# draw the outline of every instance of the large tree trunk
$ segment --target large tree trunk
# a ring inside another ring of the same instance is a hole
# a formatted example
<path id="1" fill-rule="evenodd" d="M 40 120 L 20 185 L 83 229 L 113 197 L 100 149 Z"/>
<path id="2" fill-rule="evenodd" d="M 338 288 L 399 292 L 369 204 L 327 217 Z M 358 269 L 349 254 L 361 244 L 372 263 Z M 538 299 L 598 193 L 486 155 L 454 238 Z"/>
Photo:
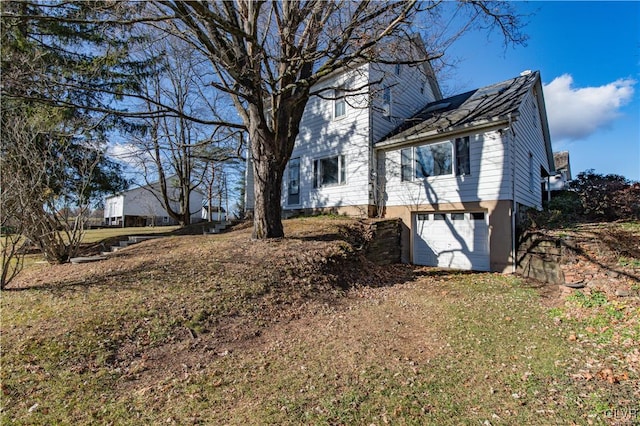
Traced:
<path id="1" fill-rule="evenodd" d="M 283 238 L 284 234 L 281 215 L 282 189 L 284 171 L 293 151 L 295 140 L 299 132 L 299 125 L 308 97 L 308 89 L 302 89 L 307 96 L 295 98 L 289 94 L 289 98 L 279 101 L 280 110 L 273 116 L 273 132 L 265 122 L 265 114 L 260 111 L 261 106 L 252 104 L 249 108 L 249 119 L 247 125 L 249 132 L 254 178 L 254 226 L 253 237 L 258 239 L 275 238 Z"/>
<path id="2" fill-rule="evenodd" d="M 253 160 L 254 190 L 254 223 L 253 238 L 261 239 L 272 238 L 284 238 L 284 233 L 281 216 L 281 202 L 283 171 L 286 160 L 276 153 L 278 144 L 272 134 L 252 122 L 250 126 L 250 133 L 253 142 L 261 141 L 261 143 L 251 143 L 251 153 Z"/>
<path id="3" fill-rule="evenodd" d="M 189 181 L 182 185 L 180 197 L 181 219 L 179 222 L 181 227 L 184 227 L 191 224 L 190 199 L 190 194 L 191 190 Z"/>
<path id="4" fill-rule="evenodd" d="M 254 225 L 253 238 L 260 239 L 285 237 L 281 217 L 281 202 L 283 173 L 293 147 L 293 143 L 285 138 L 278 138 L 278 135 L 271 132 L 263 121 L 263 115 L 258 112 L 258 108 L 254 106 L 249 108 L 251 118 L 248 125 L 253 166 L 254 184 Z"/>
<path id="5" fill-rule="evenodd" d="M 264 157 L 262 158 L 254 157 L 253 165 L 254 179 L 254 226 L 253 237 L 258 239 L 273 238 L 280 238 L 284 236 L 284 232 L 281 217 L 282 172 L 281 167 L 273 157 Z"/>

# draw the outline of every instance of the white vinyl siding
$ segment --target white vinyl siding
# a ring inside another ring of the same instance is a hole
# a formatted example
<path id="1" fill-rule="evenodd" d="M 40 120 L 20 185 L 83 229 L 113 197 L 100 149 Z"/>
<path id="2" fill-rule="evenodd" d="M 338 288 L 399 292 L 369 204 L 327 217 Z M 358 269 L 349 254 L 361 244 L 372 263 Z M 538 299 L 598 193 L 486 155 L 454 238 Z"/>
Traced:
<path id="1" fill-rule="evenodd" d="M 119 217 L 124 215 L 124 195 L 116 195 L 114 196 L 110 196 L 105 199 L 104 214 L 104 218 Z"/>
<path id="2" fill-rule="evenodd" d="M 395 65 L 379 64 L 371 64 L 370 83 L 382 82 L 371 87 L 371 109 L 372 141 L 377 142 L 398 126 L 407 118 L 412 116 L 427 104 L 436 100 L 421 66 L 401 65 L 401 76 L 395 75 Z M 384 116 L 383 86 L 389 86 L 391 91 L 391 117 Z"/>
<path id="3" fill-rule="evenodd" d="M 422 66 L 402 65 L 400 77 L 395 75 L 395 66 L 384 64 L 365 64 L 354 70 L 330 77 L 313 86 L 313 92 L 324 89 L 325 99 L 313 96 L 306 105 L 292 157 L 300 160 L 299 204 L 290 208 L 316 208 L 372 205 L 375 199 L 375 174 L 376 164 L 373 151 L 373 143 L 386 135 L 403 121 L 435 99 Z M 314 187 L 314 162 L 319 159 L 333 157 L 343 155 L 345 159 L 345 184 Z M 380 80 L 382 76 L 388 77 L 391 90 L 391 107 L 393 117 L 389 120 L 384 118 L 381 112 L 381 85 L 367 86 Z M 254 205 L 252 164 L 247 161 L 246 207 L 251 210 Z M 345 100 L 344 115 L 340 116 L 342 108 L 334 98 L 341 94 L 340 90 L 344 90 Z M 283 184 L 283 207 L 287 208 L 288 181 L 285 177 Z M 362 88 L 357 92 L 350 91 L 357 88 Z"/>
<path id="4" fill-rule="evenodd" d="M 383 161 L 386 180 L 386 204 L 390 206 L 482 201 L 489 200 L 509 199 L 511 188 L 511 177 L 506 173 L 509 169 L 507 152 L 505 148 L 505 141 L 499 132 L 493 131 L 486 134 L 474 135 L 469 135 L 469 173 L 462 176 L 452 174 L 402 181 L 402 164 L 401 157 L 403 149 L 399 148 L 380 153 L 379 161 Z"/>
<path id="5" fill-rule="evenodd" d="M 519 115 L 513 126 L 517 139 L 515 147 L 515 171 L 516 177 L 515 198 L 518 203 L 538 209 L 542 209 L 541 174 L 541 168 L 549 172 L 550 170 L 545 149 L 544 138 L 539 111 L 533 93 L 529 93 L 522 103 L 520 108 Z M 534 175 L 530 177 L 530 166 Z"/>
<path id="6" fill-rule="evenodd" d="M 335 93 L 334 87 L 344 88 L 345 114 L 338 120 L 334 118 L 336 105 L 333 99 L 329 100 L 318 97 L 311 98 L 306 106 L 292 158 L 300 158 L 300 204 L 295 208 L 318 208 L 369 204 L 370 147 L 369 138 L 369 121 L 368 94 L 348 90 L 366 86 L 368 65 L 364 65 L 346 75 L 340 75 L 326 80 L 315 86 L 313 91 L 327 87 L 332 98 Z M 343 160 L 339 173 L 339 184 L 317 185 L 317 175 L 313 172 L 318 170 L 316 161 L 329 159 L 341 156 Z"/>

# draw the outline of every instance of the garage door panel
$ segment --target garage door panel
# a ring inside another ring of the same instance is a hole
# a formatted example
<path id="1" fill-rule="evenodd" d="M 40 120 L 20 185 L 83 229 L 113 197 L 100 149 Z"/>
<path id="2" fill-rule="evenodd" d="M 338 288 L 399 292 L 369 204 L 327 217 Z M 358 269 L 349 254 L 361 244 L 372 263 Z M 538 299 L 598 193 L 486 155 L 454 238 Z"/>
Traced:
<path id="1" fill-rule="evenodd" d="M 450 213 L 445 215 L 441 214 L 416 214 L 414 240 L 414 263 L 422 265 L 445 267 L 470 270 L 490 270 L 489 257 L 488 229 L 484 213 Z"/>

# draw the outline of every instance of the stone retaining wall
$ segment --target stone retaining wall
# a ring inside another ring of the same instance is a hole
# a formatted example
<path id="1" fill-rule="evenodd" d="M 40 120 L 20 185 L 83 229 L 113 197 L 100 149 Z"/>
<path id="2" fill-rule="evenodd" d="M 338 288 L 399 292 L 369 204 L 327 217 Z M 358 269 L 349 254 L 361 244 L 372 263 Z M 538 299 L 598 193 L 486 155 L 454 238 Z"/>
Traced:
<path id="1" fill-rule="evenodd" d="M 563 285 L 574 288 L 585 288 L 585 290 L 601 291 L 613 296 L 629 296 L 638 295 L 638 288 L 640 284 L 640 269 L 623 267 L 615 263 L 617 257 L 597 236 L 587 237 L 583 234 L 575 234 L 569 231 L 565 233 L 537 232 L 530 231 L 523 235 L 519 246 L 517 264 L 517 272 L 523 276 L 547 283 Z"/>
<path id="2" fill-rule="evenodd" d="M 536 232 L 525 232 L 521 238 L 517 253 L 517 267 L 516 272 L 526 277 L 532 278 L 544 282 L 554 284 L 564 284 L 565 280 L 563 271 L 561 267 L 562 255 L 565 249 L 560 239 L 553 238 L 542 233 Z"/>
<path id="3" fill-rule="evenodd" d="M 371 261 L 377 264 L 383 265 L 401 262 L 401 219 L 377 220 L 368 224 L 368 229 L 369 239 L 366 245 L 365 252 L 365 256 Z"/>

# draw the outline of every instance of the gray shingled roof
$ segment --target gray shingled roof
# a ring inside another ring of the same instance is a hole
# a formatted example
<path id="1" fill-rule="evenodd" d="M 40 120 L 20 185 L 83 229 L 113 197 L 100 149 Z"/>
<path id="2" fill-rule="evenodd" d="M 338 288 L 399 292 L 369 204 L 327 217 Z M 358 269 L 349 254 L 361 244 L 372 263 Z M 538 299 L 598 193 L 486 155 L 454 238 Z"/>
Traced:
<path id="1" fill-rule="evenodd" d="M 508 80 L 430 103 L 412 117 L 381 140 L 380 145 L 385 145 L 385 142 L 398 141 L 405 139 L 412 139 L 426 133 L 441 132 L 474 126 L 506 119 L 510 113 L 515 113 L 519 107 L 523 99 L 539 77 L 539 73 L 536 71 Z"/>

